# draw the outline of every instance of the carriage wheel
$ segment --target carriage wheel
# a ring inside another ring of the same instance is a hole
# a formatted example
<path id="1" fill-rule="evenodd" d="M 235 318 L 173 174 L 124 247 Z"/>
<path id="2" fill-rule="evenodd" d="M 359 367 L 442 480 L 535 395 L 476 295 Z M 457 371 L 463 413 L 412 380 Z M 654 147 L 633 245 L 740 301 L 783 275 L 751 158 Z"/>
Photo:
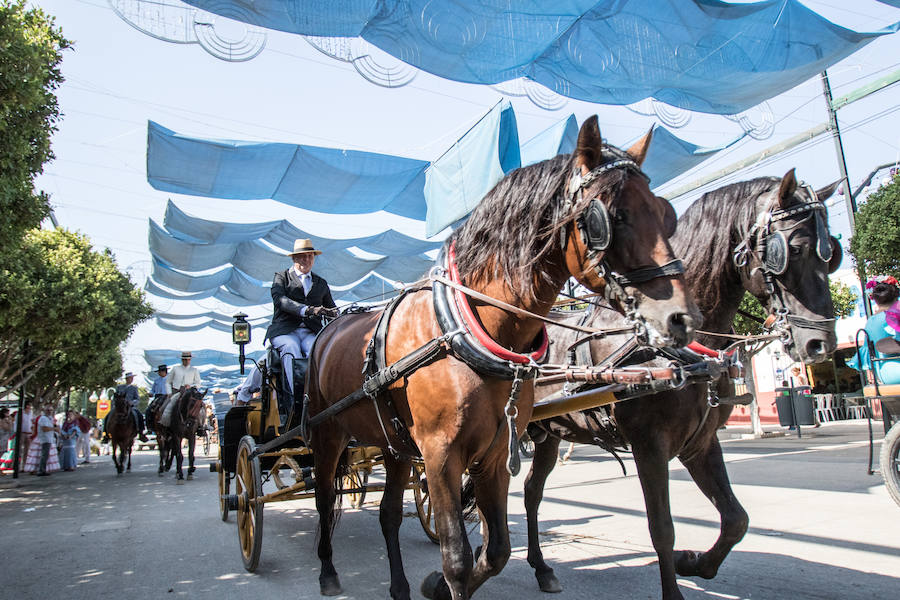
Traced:
<path id="1" fill-rule="evenodd" d="M 436 525 L 429 494 L 425 472 L 424 465 L 418 463 L 414 463 L 413 470 L 413 474 L 415 481 L 413 489 L 417 513 L 421 524 L 426 535 L 432 542 L 439 543 L 439 537 L 436 530 Z"/>
<path id="2" fill-rule="evenodd" d="M 229 514 L 229 508 L 224 496 L 229 493 L 231 480 L 225 470 L 222 458 L 222 453 L 220 447 L 217 464 L 218 478 L 219 502 L 221 520 L 227 522 Z"/>
<path id="3" fill-rule="evenodd" d="M 352 493 L 345 494 L 345 497 L 349 499 L 350 504 L 352 508 L 358 509 L 362 507 L 364 503 L 366 495 L 366 490 L 364 489 L 368 482 L 369 473 L 367 470 L 350 467 L 349 472 L 343 476 L 341 481 L 342 489 L 361 489 L 361 491 Z"/>
<path id="4" fill-rule="evenodd" d="M 256 445 L 254 439 L 248 435 L 241 439 L 238 450 L 235 479 L 235 492 L 239 500 L 236 512 L 240 546 L 245 569 L 249 572 L 254 572 L 258 565 L 261 549 L 263 517 L 263 504 L 256 504 L 255 499 L 262 495 L 262 486 L 260 466 L 258 457 L 251 459 L 250 455 L 254 450 Z"/>
<path id="5" fill-rule="evenodd" d="M 883 440 L 880 458 L 880 465 L 881 473 L 890 496 L 900 506 L 900 421 L 892 426 Z"/>

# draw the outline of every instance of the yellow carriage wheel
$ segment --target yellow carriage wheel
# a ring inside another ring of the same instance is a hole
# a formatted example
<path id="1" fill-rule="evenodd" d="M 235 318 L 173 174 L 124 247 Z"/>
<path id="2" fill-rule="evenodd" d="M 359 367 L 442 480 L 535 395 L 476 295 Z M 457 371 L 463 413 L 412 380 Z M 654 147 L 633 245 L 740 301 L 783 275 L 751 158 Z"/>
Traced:
<path id="1" fill-rule="evenodd" d="M 427 537 L 434 543 L 439 543 L 439 537 L 436 528 L 435 517 L 430 499 L 424 465 L 419 463 L 414 463 L 413 468 L 414 482 L 413 487 L 416 509 L 420 522 Z"/>
<path id="2" fill-rule="evenodd" d="M 364 503 L 366 495 L 365 488 L 368 482 L 368 478 L 369 474 L 368 470 L 351 467 L 349 472 L 342 477 L 342 489 L 347 490 L 360 490 L 351 493 L 343 494 L 349 501 L 352 508 L 360 509 Z"/>
<path id="3" fill-rule="evenodd" d="M 219 500 L 220 513 L 222 521 L 228 521 L 229 509 L 225 497 L 230 491 L 230 480 L 225 470 L 223 462 L 221 447 L 219 449 L 217 464 Z"/>
<path id="4" fill-rule="evenodd" d="M 249 435 L 243 437 L 239 443 L 235 477 L 235 491 L 238 498 L 238 508 L 236 512 L 240 547 L 245 569 L 249 572 L 254 572 L 258 566 L 261 549 L 263 518 L 263 503 L 257 503 L 256 499 L 262 495 L 262 485 L 259 457 L 249 458 L 256 446 L 254 439 Z"/>

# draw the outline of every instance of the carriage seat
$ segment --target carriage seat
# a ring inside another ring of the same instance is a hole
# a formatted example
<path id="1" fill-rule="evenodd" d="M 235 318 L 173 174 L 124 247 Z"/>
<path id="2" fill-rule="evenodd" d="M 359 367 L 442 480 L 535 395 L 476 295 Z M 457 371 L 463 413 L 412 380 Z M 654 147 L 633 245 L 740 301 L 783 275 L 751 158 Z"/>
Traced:
<path id="1" fill-rule="evenodd" d="M 282 391 L 284 387 L 284 378 L 283 367 L 279 351 L 274 347 L 268 345 L 266 353 L 266 361 L 270 374 L 274 380 L 276 393 L 279 400 L 279 412 L 284 420 L 293 412 L 299 415 L 302 407 L 303 394 L 305 385 L 305 377 L 309 362 L 308 358 L 296 358 L 292 361 L 293 367 L 294 388 L 293 407 L 288 401 L 288 395 Z"/>
<path id="2" fill-rule="evenodd" d="M 878 388 L 878 392 L 880 392 L 880 396 L 896 396 L 900 397 L 900 384 L 879 384 Z M 873 385 L 867 385 L 864 389 L 864 397 L 876 397 L 876 387 Z"/>

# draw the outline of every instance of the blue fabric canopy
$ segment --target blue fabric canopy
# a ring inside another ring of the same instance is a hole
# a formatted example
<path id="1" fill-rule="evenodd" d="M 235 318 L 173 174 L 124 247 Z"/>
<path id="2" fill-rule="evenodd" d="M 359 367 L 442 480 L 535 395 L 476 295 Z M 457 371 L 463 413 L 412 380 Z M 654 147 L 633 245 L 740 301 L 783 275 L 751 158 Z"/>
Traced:
<path id="1" fill-rule="evenodd" d="M 646 156 L 641 168 L 651 180 L 651 187 L 656 188 L 698 165 L 719 151 L 729 147 L 743 139 L 743 135 L 725 144 L 715 147 L 700 147 L 677 137 L 664 127 L 656 127 Z"/>
<path id="2" fill-rule="evenodd" d="M 367 237 L 341 239 L 321 237 L 295 227 L 285 220 L 243 224 L 207 220 L 189 215 L 183 211 L 170 200 L 167 205 L 164 221 L 165 230 L 173 237 L 183 241 L 221 245 L 227 243 L 250 241 L 260 239 L 286 251 L 293 247 L 294 239 L 309 238 L 317 249 L 325 251 L 344 249 L 355 247 L 367 252 L 387 256 L 411 256 L 437 249 L 441 246 L 441 242 L 422 240 L 406 235 L 392 229 Z"/>
<path id="3" fill-rule="evenodd" d="M 233 316 L 218 312 L 212 311 L 193 314 L 179 314 L 164 312 L 159 312 L 155 313 L 155 317 L 171 321 L 205 319 L 209 319 L 231 324 L 234 320 Z M 268 322 L 269 316 L 263 316 L 261 317 L 253 317 L 245 319 L 249 322 L 256 323 L 264 321 Z"/>
<path id="4" fill-rule="evenodd" d="M 262 27 L 310 36 L 360 37 L 398 59 L 433 74 L 460 82 L 494 84 L 525 76 L 562 95 L 594 103 L 629 104 L 651 96 L 676 107 L 712 113 L 731 114 L 743 111 L 808 79 L 882 35 L 897 31 L 898 24 L 875 32 L 858 33 L 839 26 L 794 0 L 773 0 L 736 4 L 715 0 L 485 0 L 468 3 L 438 3 L 431 0 L 348 0 L 341 2 L 310 2 L 306 0 L 183 0 L 196 7 Z M 881 0 L 895 6 L 897 0 Z"/>
<path id="5" fill-rule="evenodd" d="M 427 205 L 426 236 L 431 237 L 468 214 L 478 205 L 486 193 L 507 173 L 521 165 L 518 131 L 513 108 L 507 99 L 499 103 L 449 149 L 431 164 L 426 172 L 425 201 Z"/>
<path id="6" fill-rule="evenodd" d="M 576 146 L 579 129 L 576 117 L 572 114 L 541 132 L 523 144 L 520 151 L 522 166 L 534 164 L 561 154 L 568 154 L 573 152 Z"/>
<path id="7" fill-rule="evenodd" d="M 358 151 L 279 143 L 262 143 L 226 140 L 200 140 L 182 136 L 151 121 L 148 128 L 147 174 L 149 183 L 157 190 L 225 199 L 271 199 L 301 208 L 333 214 L 355 214 L 380 210 L 415 219 L 425 219 L 424 206 L 421 201 L 426 161 Z M 202 154 L 205 160 L 197 160 L 198 154 Z"/>

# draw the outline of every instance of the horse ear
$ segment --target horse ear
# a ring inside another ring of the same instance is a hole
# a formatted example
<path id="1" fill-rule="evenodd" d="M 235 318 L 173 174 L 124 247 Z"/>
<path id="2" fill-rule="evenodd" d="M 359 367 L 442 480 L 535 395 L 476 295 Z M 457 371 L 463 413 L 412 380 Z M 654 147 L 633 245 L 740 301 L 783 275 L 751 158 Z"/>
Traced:
<path id="1" fill-rule="evenodd" d="M 574 157 L 575 165 L 581 168 L 582 174 L 586 174 L 599 165 L 602 157 L 602 138 L 598 123 L 598 117 L 594 114 L 583 123 L 579 132 Z"/>
<path id="2" fill-rule="evenodd" d="M 639 166 L 642 165 L 645 159 L 651 143 L 653 132 L 653 127 L 651 127 L 649 131 L 641 138 L 630 147 L 627 151 L 627 153 Z"/>
<path id="3" fill-rule="evenodd" d="M 792 169 L 786 173 L 781 182 L 778 194 L 779 204 L 781 208 L 785 208 L 790 204 L 797 187 L 797 183 L 795 175 L 795 169 Z"/>
<path id="4" fill-rule="evenodd" d="M 833 195 L 833 194 L 842 180 L 840 179 L 820 189 L 815 191 L 818 202 L 823 202 Z"/>

